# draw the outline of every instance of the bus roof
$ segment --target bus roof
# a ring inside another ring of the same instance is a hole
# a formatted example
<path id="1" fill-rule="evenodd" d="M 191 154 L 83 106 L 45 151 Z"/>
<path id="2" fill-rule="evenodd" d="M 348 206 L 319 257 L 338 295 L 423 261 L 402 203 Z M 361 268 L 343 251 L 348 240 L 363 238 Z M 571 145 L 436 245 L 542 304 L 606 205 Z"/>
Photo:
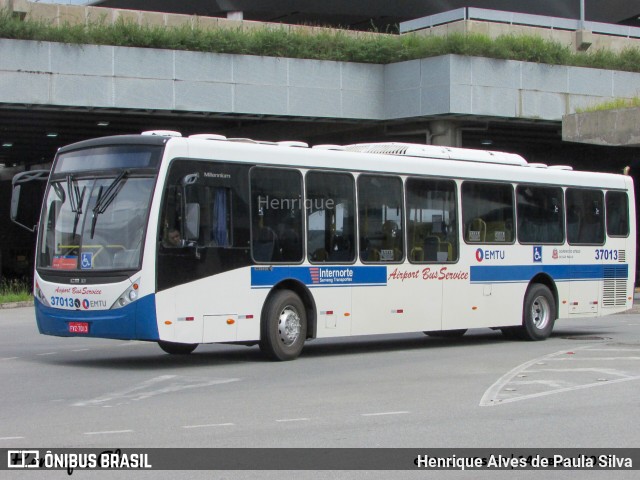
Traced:
<path id="1" fill-rule="evenodd" d="M 140 143 L 149 143 L 154 137 L 163 139 L 170 158 L 185 155 L 171 152 L 188 148 L 188 157 L 195 158 L 305 168 L 321 168 L 338 170 L 416 175 L 513 182 L 544 183 L 572 186 L 596 186 L 606 188 L 629 188 L 632 184 L 631 177 L 615 174 L 597 172 L 573 171 L 572 167 L 564 165 L 549 166 L 541 163 L 529 163 L 519 155 L 505 152 L 394 142 L 345 145 L 318 145 L 311 148 L 304 142 L 294 141 L 269 142 L 244 138 L 230 138 L 217 134 L 200 134 L 183 137 L 179 132 L 167 131 L 150 131 L 138 136 L 105 137 L 93 141 L 102 144 L 109 142 L 117 143 L 120 138 L 130 143 L 137 137 Z M 90 140 L 62 148 L 86 147 L 92 144 Z"/>

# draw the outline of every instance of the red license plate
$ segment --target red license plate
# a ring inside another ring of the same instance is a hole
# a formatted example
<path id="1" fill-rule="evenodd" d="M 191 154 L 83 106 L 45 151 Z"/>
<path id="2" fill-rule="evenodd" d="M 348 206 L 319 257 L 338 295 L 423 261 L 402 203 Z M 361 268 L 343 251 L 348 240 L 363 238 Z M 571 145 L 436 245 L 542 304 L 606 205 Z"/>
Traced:
<path id="1" fill-rule="evenodd" d="M 88 322 L 69 322 L 68 327 L 68 331 L 71 333 L 89 334 L 89 326 Z"/>

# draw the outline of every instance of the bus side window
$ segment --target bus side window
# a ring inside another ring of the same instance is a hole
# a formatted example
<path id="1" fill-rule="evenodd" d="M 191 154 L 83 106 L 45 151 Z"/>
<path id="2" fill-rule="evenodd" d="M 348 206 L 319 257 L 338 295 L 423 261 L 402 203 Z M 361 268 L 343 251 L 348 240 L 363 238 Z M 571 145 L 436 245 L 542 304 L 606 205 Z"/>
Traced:
<path id="1" fill-rule="evenodd" d="M 438 180 L 419 178 L 408 178 L 406 184 L 409 259 L 414 263 L 455 261 L 458 257 L 458 241 L 455 182 L 450 180 Z"/>
<path id="2" fill-rule="evenodd" d="M 404 256 L 402 219 L 403 215 L 402 188 L 401 178 L 395 177 L 372 175 L 359 175 L 358 180 L 358 209 L 360 232 L 360 257 L 363 262 L 400 262 Z"/>
<path id="3" fill-rule="evenodd" d="M 465 228 L 465 242 L 470 243 L 514 243 L 514 217 L 513 188 L 511 184 L 499 183 L 471 182 L 467 181 L 462 184 L 462 208 L 463 224 Z"/>
<path id="4" fill-rule="evenodd" d="M 629 233 L 629 220 L 628 197 L 625 192 L 614 192 L 610 191 L 606 193 L 606 219 L 607 235 L 614 237 L 626 237 Z"/>
<path id="5" fill-rule="evenodd" d="M 353 240 L 355 229 L 355 190 L 353 178 L 350 174 L 327 172 L 309 172 L 306 176 L 306 206 L 308 235 L 307 236 L 307 248 L 309 261 L 313 263 L 332 262 L 338 263 L 355 261 L 355 245 Z"/>
<path id="6" fill-rule="evenodd" d="M 564 238 L 563 227 L 563 208 L 562 201 L 563 193 L 561 188 L 526 185 L 519 185 L 516 190 L 517 197 L 518 239 L 520 243 L 537 243 L 558 244 L 562 243 Z"/>
<path id="7" fill-rule="evenodd" d="M 570 243 L 578 240 L 580 231 L 581 221 L 582 214 L 578 206 L 574 205 L 568 208 L 567 215 L 567 236 Z"/>
<path id="8" fill-rule="evenodd" d="M 569 243 L 576 244 L 589 244 L 598 245 L 603 244 L 605 239 L 604 228 L 604 213 L 603 208 L 604 202 L 603 193 L 599 190 L 569 188 L 566 192 L 567 216 L 567 230 Z"/>
<path id="9" fill-rule="evenodd" d="M 301 262 L 303 253 L 302 240 L 303 236 L 302 227 L 302 180 L 299 171 L 276 168 L 255 167 L 251 171 L 251 204 L 252 250 L 254 260 L 260 262 Z"/>

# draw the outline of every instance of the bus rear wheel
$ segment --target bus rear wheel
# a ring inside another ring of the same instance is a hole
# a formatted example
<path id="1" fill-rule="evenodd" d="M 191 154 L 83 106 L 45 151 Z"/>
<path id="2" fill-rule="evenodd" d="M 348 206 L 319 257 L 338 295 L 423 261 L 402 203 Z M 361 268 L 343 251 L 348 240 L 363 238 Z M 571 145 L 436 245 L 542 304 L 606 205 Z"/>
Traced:
<path id="1" fill-rule="evenodd" d="M 553 329 L 556 317 L 556 303 L 553 295 L 549 288 L 542 284 L 537 283 L 530 286 L 525 296 L 523 308 L 523 316 L 522 325 L 519 329 L 519 334 L 522 339 L 535 341 L 543 340 L 549 337 Z"/>
<path id="2" fill-rule="evenodd" d="M 162 341 L 158 341 L 158 344 L 162 350 L 169 354 L 178 355 L 186 355 L 191 353 L 197 348 L 198 344 L 185 344 L 172 342 Z"/>
<path id="3" fill-rule="evenodd" d="M 301 352 L 306 338 L 307 328 L 306 310 L 303 303 L 296 294 L 288 290 L 281 290 L 274 293 L 269 299 L 263 311 L 263 316 L 261 320 L 261 337 L 259 345 L 261 350 L 274 359 L 282 361 L 291 360 L 297 358 Z"/>

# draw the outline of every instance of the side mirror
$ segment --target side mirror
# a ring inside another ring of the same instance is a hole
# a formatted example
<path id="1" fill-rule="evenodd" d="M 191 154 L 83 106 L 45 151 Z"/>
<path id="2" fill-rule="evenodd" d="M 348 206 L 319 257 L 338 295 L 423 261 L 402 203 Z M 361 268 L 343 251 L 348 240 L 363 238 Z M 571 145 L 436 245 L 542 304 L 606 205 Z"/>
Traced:
<path id="1" fill-rule="evenodd" d="M 22 172 L 14 176 L 12 182 L 12 191 L 10 211 L 10 217 L 13 222 L 32 233 L 36 231 L 46 184 L 49 174 L 49 170 L 35 170 L 31 171 Z"/>

